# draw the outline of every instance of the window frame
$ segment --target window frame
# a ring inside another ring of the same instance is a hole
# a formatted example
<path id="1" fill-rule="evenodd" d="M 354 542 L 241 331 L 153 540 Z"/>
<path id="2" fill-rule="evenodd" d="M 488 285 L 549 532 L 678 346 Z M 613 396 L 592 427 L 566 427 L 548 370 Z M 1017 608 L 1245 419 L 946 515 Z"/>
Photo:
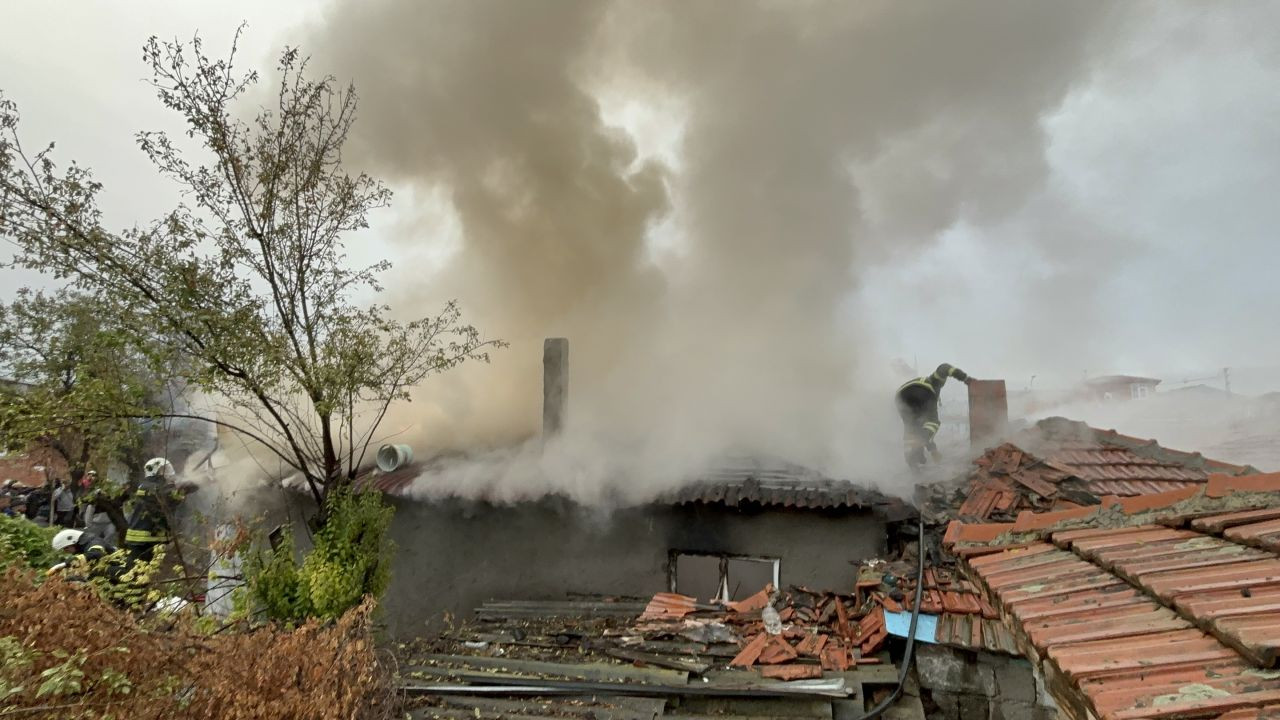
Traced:
<path id="1" fill-rule="evenodd" d="M 730 560 L 770 563 L 772 571 L 772 582 L 775 589 L 781 587 L 781 557 L 776 557 L 729 553 L 670 549 L 668 553 L 667 571 L 669 592 L 677 593 L 678 562 L 681 556 L 718 558 L 719 562 L 718 596 L 712 600 L 718 600 L 725 603 L 730 602 L 728 569 Z"/>

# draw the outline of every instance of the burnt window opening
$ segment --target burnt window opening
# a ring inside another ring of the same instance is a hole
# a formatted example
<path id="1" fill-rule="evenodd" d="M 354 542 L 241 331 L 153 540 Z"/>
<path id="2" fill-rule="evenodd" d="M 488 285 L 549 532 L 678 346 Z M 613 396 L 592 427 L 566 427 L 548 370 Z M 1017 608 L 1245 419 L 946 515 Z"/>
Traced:
<path id="1" fill-rule="evenodd" d="M 780 586 L 780 558 L 715 553 L 689 552 L 672 550 L 669 554 L 668 572 L 669 590 L 701 600 L 719 600 L 725 602 L 745 599 L 771 583 L 775 587 Z"/>

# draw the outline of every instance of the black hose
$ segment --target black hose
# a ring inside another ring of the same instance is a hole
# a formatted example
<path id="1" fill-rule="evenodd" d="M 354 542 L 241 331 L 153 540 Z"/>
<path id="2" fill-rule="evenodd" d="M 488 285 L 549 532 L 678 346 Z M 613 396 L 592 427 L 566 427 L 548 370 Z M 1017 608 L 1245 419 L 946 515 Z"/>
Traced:
<path id="1" fill-rule="evenodd" d="M 905 686 L 905 682 L 913 661 L 914 643 L 923 592 L 924 574 L 926 559 L 926 550 L 924 540 L 923 516 L 918 521 L 918 567 L 915 594 L 908 634 L 906 648 L 902 663 L 898 682 L 892 694 L 882 702 L 862 716 L 862 720 L 869 720 L 880 717 L 884 712 L 899 699 Z"/>

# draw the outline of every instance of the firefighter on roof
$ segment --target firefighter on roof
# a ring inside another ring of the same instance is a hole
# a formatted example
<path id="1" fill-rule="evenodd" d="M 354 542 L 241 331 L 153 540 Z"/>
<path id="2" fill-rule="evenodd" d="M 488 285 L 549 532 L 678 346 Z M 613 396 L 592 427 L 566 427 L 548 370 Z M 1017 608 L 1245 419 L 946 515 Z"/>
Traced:
<path id="1" fill-rule="evenodd" d="M 896 394 L 896 404 L 904 425 L 904 451 L 907 464 L 914 469 L 924 466 L 926 448 L 937 462 L 939 455 L 934 438 L 940 427 L 938 406 L 940 392 L 947 379 L 953 377 L 968 385 L 972 379 L 960 369 L 945 363 L 938 366 L 933 374 L 911 380 L 900 387 Z"/>

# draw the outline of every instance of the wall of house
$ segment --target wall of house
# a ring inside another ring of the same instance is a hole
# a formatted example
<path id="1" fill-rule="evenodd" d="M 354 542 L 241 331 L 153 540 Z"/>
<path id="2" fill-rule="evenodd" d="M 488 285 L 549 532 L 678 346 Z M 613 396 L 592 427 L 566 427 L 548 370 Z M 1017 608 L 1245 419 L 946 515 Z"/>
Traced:
<path id="1" fill-rule="evenodd" d="M 849 588 L 856 572 L 852 562 L 884 553 L 885 525 L 867 511 L 823 512 L 753 507 L 738 509 L 715 505 L 665 506 L 608 510 L 583 507 L 555 497 L 537 502 L 498 506 L 454 499 L 431 502 L 399 501 L 391 532 L 398 549 L 393 567 L 393 579 L 383 604 L 391 634 L 409 638 L 440 622 L 444 612 L 466 618 L 475 607 L 490 599 L 563 599 L 568 592 L 644 597 L 667 589 L 670 550 L 776 557 L 781 561 L 781 582 L 819 588 Z"/>
<path id="2" fill-rule="evenodd" d="M 45 485 L 48 477 L 55 479 L 68 479 L 67 463 L 59 454 L 47 448 L 34 445 L 25 453 L 13 453 L 0 455 L 0 480 L 12 479 L 18 484 L 28 487 L 40 487 Z M 48 470 L 37 470 L 36 467 L 44 467 Z"/>

